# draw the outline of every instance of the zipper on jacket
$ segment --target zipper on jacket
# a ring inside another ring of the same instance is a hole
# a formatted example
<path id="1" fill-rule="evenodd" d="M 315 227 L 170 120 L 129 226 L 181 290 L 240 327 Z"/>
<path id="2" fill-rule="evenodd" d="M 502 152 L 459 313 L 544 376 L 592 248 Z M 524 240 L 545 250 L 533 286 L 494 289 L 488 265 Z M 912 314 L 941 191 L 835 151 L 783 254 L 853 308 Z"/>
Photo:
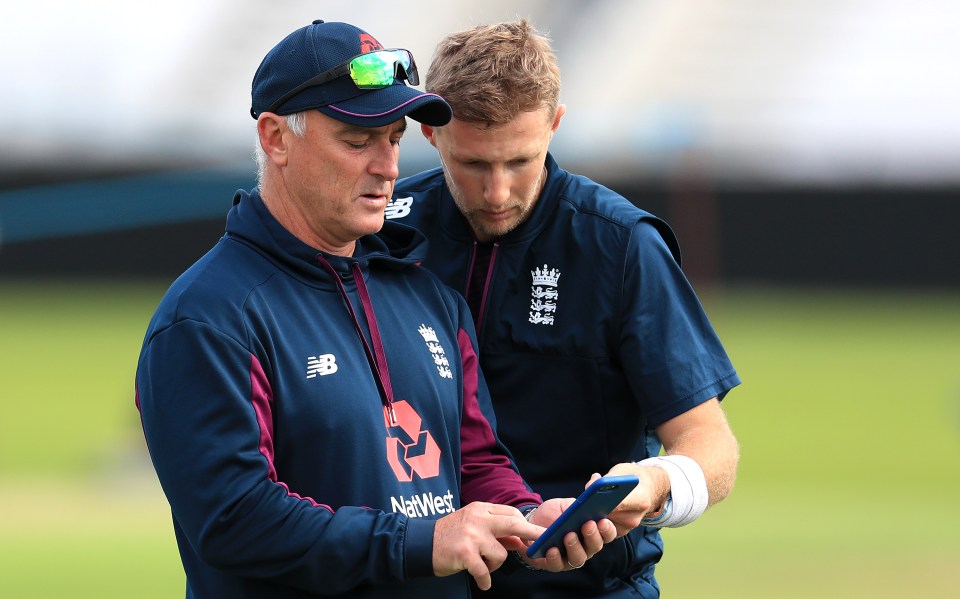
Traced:
<path id="1" fill-rule="evenodd" d="M 481 326 L 484 317 L 487 299 L 491 283 L 491 277 L 499 248 L 499 242 L 483 244 L 475 240 L 472 253 L 466 287 L 464 294 L 473 317 L 479 339 Z"/>

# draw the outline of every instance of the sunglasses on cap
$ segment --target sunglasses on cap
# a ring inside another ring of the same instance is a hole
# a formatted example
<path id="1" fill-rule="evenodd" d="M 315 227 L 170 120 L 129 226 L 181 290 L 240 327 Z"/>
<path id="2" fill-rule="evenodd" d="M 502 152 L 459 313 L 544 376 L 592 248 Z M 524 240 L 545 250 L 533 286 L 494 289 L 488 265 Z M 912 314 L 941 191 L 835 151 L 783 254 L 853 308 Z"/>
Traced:
<path id="1" fill-rule="evenodd" d="M 306 89 L 323 85 L 348 74 L 358 89 L 381 89 L 394 84 L 396 80 L 405 79 L 412 85 L 419 85 L 419 77 L 417 67 L 411 52 L 404 49 L 385 49 L 358 55 L 340 64 L 309 79 L 283 95 L 266 109 L 266 112 L 274 112 L 288 100 Z"/>

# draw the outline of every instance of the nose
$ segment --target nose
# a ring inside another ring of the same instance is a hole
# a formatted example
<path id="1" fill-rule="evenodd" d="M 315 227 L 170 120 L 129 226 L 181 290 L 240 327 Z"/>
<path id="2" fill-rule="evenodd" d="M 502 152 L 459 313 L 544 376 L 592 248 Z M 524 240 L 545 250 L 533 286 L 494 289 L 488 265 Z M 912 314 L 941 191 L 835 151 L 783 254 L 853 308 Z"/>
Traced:
<path id="1" fill-rule="evenodd" d="M 496 207 L 501 206 L 509 200 L 510 194 L 510 182 L 508 174 L 502 169 L 494 168 L 486 175 L 484 183 L 484 199 L 488 205 Z"/>
<path id="2" fill-rule="evenodd" d="M 375 146 L 369 167 L 369 172 L 374 175 L 389 181 L 396 180 L 399 176 L 399 168 L 398 164 L 399 152 L 399 145 L 392 143 L 390 140 L 387 139 L 376 142 Z"/>

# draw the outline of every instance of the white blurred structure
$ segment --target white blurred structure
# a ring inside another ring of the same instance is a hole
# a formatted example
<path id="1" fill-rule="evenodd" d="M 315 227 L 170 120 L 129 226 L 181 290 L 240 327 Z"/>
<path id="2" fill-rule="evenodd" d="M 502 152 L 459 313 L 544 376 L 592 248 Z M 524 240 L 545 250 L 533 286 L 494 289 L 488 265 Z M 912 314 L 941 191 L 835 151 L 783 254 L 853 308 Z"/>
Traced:
<path id="1" fill-rule="evenodd" d="M 489 0 L 463 5 L 435 0 L 420 2 L 351 1 L 168 0 L 160 4 L 104 0 L 36 0 L 6 6 L 0 25 L 0 86 L 4 108 L 0 122 L 1 171 L 45 168 L 53 171 L 73 164 L 90 169 L 155 164 L 237 164 L 249 160 L 255 124 L 248 114 L 250 80 L 261 58 L 281 37 L 316 18 L 353 22 L 374 34 L 384 45 L 409 47 L 425 71 L 435 43 L 447 32 L 482 23 L 526 17 L 554 40 L 563 73 L 563 95 L 568 111 L 553 148 L 565 166 L 590 165 L 592 173 L 656 179 L 675 175 L 692 164 L 709 180 L 809 183 L 960 184 L 960 76 L 953 61 L 960 55 L 960 3 L 947 0 L 729 0 L 720 3 L 689 0 Z M 413 126 L 403 143 L 402 162 L 435 164 L 434 153 Z"/>

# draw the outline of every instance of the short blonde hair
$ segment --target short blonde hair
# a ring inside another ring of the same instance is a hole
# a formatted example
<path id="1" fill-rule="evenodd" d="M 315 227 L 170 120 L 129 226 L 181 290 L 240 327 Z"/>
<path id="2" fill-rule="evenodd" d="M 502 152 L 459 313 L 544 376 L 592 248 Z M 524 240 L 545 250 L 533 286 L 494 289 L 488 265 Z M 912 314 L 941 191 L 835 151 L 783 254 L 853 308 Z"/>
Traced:
<path id="1" fill-rule="evenodd" d="M 425 80 L 425 90 L 441 96 L 452 106 L 454 117 L 463 121 L 496 126 L 508 123 L 520 113 L 547 108 L 552 120 L 559 104 L 560 71 L 548 38 L 537 32 L 524 18 L 517 21 L 476 27 L 446 36 L 438 45 Z"/>

